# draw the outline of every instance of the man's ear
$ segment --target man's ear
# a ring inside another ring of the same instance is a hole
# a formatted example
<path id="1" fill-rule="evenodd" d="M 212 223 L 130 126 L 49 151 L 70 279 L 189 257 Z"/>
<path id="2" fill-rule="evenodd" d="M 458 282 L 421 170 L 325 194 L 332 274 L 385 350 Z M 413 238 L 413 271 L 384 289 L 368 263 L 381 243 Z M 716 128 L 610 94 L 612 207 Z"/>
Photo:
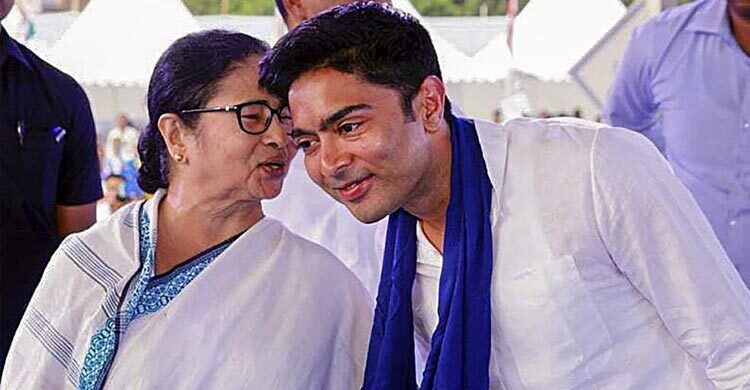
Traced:
<path id="1" fill-rule="evenodd" d="M 294 28 L 307 18 L 303 4 L 303 0 L 282 0 L 285 9 L 287 13 L 287 15 L 284 21 L 289 31 Z"/>
<path id="2" fill-rule="evenodd" d="M 184 123 L 180 117 L 172 113 L 161 114 L 157 123 L 160 132 L 164 140 L 170 156 L 174 160 L 181 163 L 188 161 L 187 150 L 185 143 L 185 138 L 187 135 Z"/>
<path id="3" fill-rule="evenodd" d="M 439 129 L 444 119 L 445 101 L 446 96 L 444 83 L 438 77 L 431 75 L 423 80 L 418 92 L 419 99 L 418 100 L 420 107 L 416 107 L 415 114 L 419 116 L 423 123 L 425 128 L 428 132 L 435 132 Z"/>

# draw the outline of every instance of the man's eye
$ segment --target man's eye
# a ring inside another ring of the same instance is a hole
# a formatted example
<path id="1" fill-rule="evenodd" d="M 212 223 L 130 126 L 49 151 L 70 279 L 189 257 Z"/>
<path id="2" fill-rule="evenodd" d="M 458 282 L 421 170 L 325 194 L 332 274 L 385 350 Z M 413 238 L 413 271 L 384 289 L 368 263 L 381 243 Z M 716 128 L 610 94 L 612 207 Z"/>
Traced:
<path id="1" fill-rule="evenodd" d="M 295 145 L 296 145 L 297 149 L 300 149 L 304 151 L 308 150 L 310 147 L 314 146 L 314 141 L 309 139 L 301 139 L 294 141 Z"/>
<path id="2" fill-rule="evenodd" d="M 339 127 L 341 131 L 345 133 L 349 133 L 356 130 L 360 125 L 360 123 L 345 123 L 339 126 Z"/>

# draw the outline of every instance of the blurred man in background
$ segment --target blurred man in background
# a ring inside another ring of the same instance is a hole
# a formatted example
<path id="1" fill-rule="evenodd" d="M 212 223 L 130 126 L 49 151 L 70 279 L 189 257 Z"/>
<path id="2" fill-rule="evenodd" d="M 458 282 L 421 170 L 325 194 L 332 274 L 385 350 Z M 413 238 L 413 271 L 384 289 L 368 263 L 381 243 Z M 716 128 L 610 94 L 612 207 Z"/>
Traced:
<path id="1" fill-rule="evenodd" d="M 0 301 L 0 368 L 3 363 L 19 321 L 50 257 L 63 237 L 73 232 L 84 230 L 95 222 L 96 201 L 102 196 L 97 155 L 95 130 L 88 100 L 82 89 L 73 79 L 46 63 L 25 47 L 14 40 L 0 26 Z M 8 14 L 13 4 L 13 0 L 0 0 L 0 21 Z"/>
<path id="2" fill-rule="evenodd" d="M 288 29 L 291 30 L 304 21 L 323 11 L 338 5 L 355 2 L 351 0 L 275 0 L 277 8 L 285 23 Z"/>
<path id="3" fill-rule="evenodd" d="M 636 30 L 621 62 L 604 113 L 604 118 L 609 124 L 636 130 L 651 139 L 672 164 L 678 176 L 689 189 L 708 218 L 715 232 L 746 284 L 750 285 L 750 0 L 701 0 L 665 11 Z"/>
<path id="4" fill-rule="evenodd" d="M 123 177 L 125 181 L 124 186 L 125 195 L 130 198 L 136 199 L 140 198 L 143 194 L 137 182 L 138 170 L 140 166 L 140 162 L 138 158 L 137 147 L 139 135 L 139 130 L 132 126 L 126 114 L 121 112 L 117 117 L 115 126 L 107 133 L 105 149 L 105 175 L 118 175 Z"/>

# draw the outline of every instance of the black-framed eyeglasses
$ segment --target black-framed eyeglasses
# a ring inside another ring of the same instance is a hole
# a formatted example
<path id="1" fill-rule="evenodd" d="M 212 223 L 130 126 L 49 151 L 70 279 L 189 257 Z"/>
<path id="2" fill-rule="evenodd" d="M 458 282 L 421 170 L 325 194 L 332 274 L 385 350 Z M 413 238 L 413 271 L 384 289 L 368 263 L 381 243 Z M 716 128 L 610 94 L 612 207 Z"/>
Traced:
<path id="1" fill-rule="evenodd" d="M 286 132 L 290 132 L 292 125 L 291 115 L 288 106 L 284 105 L 277 108 L 272 108 L 265 100 L 254 100 L 235 105 L 231 105 L 219 107 L 191 109 L 178 111 L 181 114 L 194 114 L 214 112 L 235 112 L 240 129 L 247 134 L 258 135 L 263 133 L 270 127 L 274 114 L 278 119 L 280 124 Z"/>

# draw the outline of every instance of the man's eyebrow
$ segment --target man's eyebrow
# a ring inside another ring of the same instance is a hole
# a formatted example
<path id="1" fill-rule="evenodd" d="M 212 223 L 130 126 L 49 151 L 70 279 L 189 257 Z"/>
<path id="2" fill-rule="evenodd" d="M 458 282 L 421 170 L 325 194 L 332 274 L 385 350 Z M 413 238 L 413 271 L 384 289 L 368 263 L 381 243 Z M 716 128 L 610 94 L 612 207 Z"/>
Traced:
<path id="1" fill-rule="evenodd" d="M 360 110 L 370 109 L 373 107 L 367 104 L 366 104 L 357 104 L 353 105 L 347 106 L 337 111 L 329 116 L 325 119 L 321 121 L 320 127 L 319 131 L 324 131 L 330 127 L 333 124 L 353 112 Z"/>
<path id="2" fill-rule="evenodd" d="M 326 118 L 322 120 L 318 132 L 325 132 L 331 125 L 355 111 L 370 109 L 373 107 L 368 104 L 356 104 L 354 105 L 347 106 L 335 112 Z M 296 138 L 308 135 L 316 135 L 316 131 L 305 129 L 295 127 L 288 135 L 292 138 Z"/>
<path id="3" fill-rule="evenodd" d="M 315 132 L 299 128 L 295 128 L 287 134 L 293 139 L 298 138 L 304 136 L 311 135 L 315 135 Z"/>

